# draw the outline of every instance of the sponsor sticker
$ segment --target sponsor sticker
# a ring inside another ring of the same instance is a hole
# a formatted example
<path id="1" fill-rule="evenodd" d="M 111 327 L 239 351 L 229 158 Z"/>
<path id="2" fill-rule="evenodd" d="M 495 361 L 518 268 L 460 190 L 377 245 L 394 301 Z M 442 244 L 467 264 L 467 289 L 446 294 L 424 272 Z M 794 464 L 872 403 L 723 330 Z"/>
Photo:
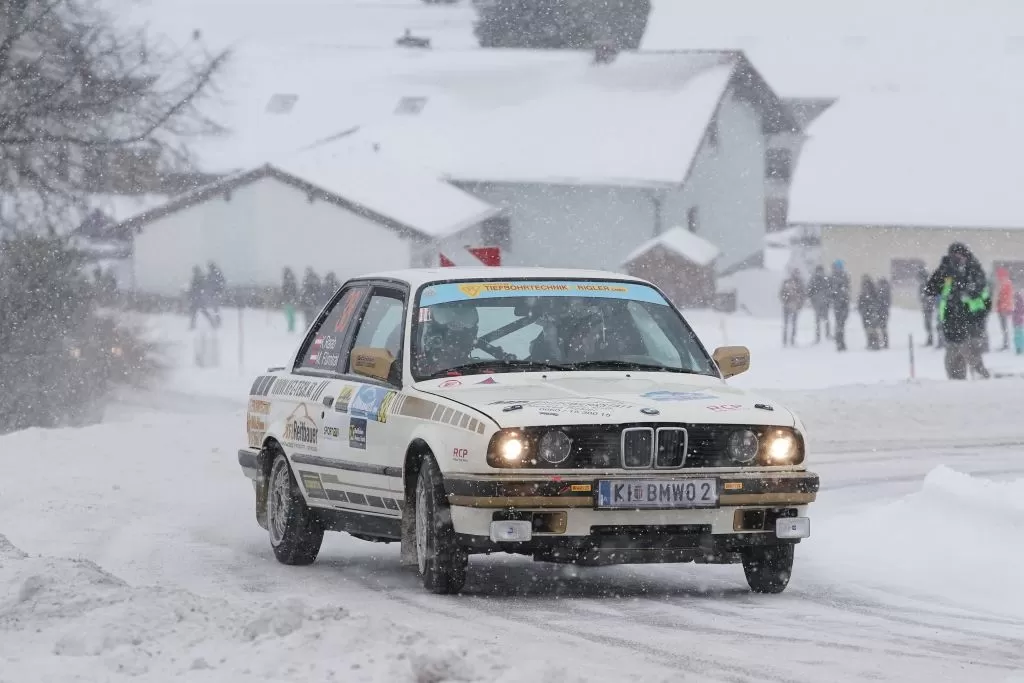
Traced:
<path id="1" fill-rule="evenodd" d="M 573 484 L 569 487 L 571 492 L 591 492 L 592 488 L 591 484 Z"/>
<path id="2" fill-rule="evenodd" d="M 644 284 L 616 282 L 555 280 L 549 281 L 523 281 L 446 283 L 433 286 L 430 298 L 431 305 L 468 300 L 514 296 L 518 295 L 529 296 L 605 298 L 640 301 L 667 306 L 671 304 L 653 288 Z"/>
<path id="3" fill-rule="evenodd" d="M 325 425 L 323 429 L 323 434 L 326 439 L 332 440 L 336 440 L 340 439 L 340 429 L 337 427 Z"/>
<path id="4" fill-rule="evenodd" d="M 423 323 L 432 321 L 432 313 L 430 307 L 420 307 L 418 314 L 418 322 Z"/>
<path id="5" fill-rule="evenodd" d="M 310 413 L 307 405 L 303 403 L 298 405 L 292 413 L 286 418 L 284 434 L 284 441 L 286 445 L 296 448 L 312 451 L 316 451 L 318 447 L 319 430 L 316 422 Z"/>
<path id="6" fill-rule="evenodd" d="M 677 402 L 703 400 L 713 400 L 717 398 L 715 395 L 704 392 L 686 392 L 664 391 L 652 391 L 641 395 L 641 397 L 650 400 L 662 402 Z"/>
<path id="7" fill-rule="evenodd" d="M 453 449 L 452 456 L 453 460 L 459 462 L 465 462 L 468 458 L 468 449 L 457 447 Z"/>
<path id="8" fill-rule="evenodd" d="M 477 383 L 477 384 L 484 385 L 492 385 L 499 384 L 493 377 L 489 377 L 485 379 Z"/>
<path id="9" fill-rule="evenodd" d="M 454 379 L 449 379 L 439 384 L 439 388 L 445 389 L 449 388 L 453 388 L 457 387 L 462 386 L 462 381 Z"/>
<path id="10" fill-rule="evenodd" d="M 264 418 L 259 415 L 251 413 L 247 415 L 247 427 L 248 445 L 253 448 L 257 448 L 261 447 L 267 431 L 267 424 Z"/>
<path id="11" fill-rule="evenodd" d="M 303 399 L 314 401 L 318 400 L 320 396 L 330 383 L 328 380 L 322 381 L 314 381 L 298 379 L 288 380 L 279 377 L 271 392 L 275 396 Z"/>
<path id="12" fill-rule="evenodd" d="M 336 351 L 338 344 L 338 337 L 331 335 L 327 336 L 318 336 L 314 341 L 311 347 L 308 363 L 316 367 L 336 367 L 340 359 L 340 353 Z"/>
<path id="13" fill-rule="evenodd" d="M 720 404 L 716 405 L 707 406 L 707 409 L 712 411 L 719 412 L 728 412 L 732 411 L 741 410 L 743 406 L 736 404 Z"/>
<path id="14" fill-rule="evenodd" d="M 348 412 L 350 402 L 355 390 L 355 387 L 351 385 L 345 385 L 340 391 L 335 401 L 334 407 L 337 412 Z"/>
<path id="15" fill-rule="evenodd" d="M 381 423 L 386 423 L 389 409 L 398 392 L 381 387 L 369 385 L 361 385 L 350 401 L 348 411 L 352 416 L 361 417 Z"/>
<path id="16" fill-rule="evenodd" d="M 490 405 L 520 405 L 537 410 L 540 414 L 557 417 L 563 414 L 592 417 L 612 417 L 612 411 L 632 407 L 630 403 L 610 399 L 592 398 L 578 399 L 504 400 L 494 401 Z"/>
<path id="17" fill-rule="evenodd" d="M 349 447 L 355 449 L 365 450 L 367 442 L 367 420 L 363 418 L 358 418 L 354 417 L 350 418 L 349 433 Z"/>
<path id="18" fill-rule="evenodd" d="M 256 399 L 250 399 L 248 403 L 248 412 L 252 414 L 261 415 L 268 415 L 271 410 L 271 403 L 268 401 Z"/>

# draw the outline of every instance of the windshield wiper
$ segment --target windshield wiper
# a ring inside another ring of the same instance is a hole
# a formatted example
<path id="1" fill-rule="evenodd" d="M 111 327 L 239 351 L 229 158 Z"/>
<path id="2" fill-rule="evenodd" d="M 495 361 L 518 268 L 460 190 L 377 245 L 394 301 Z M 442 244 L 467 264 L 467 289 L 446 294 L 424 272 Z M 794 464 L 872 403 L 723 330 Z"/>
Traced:
<path id="1" fill-rule="evenodd" d="M 569 364 L 566 369 L 579 370 L 616 370 L 620 369 L 625 370 L 661 372 L 669 372 L 687 374 L 706 374 L 695 370 L 683 368 L 676 368 L 665 366 L 631 361 L 612 359 L 600 360 L 581 361 Z"/>
<path id="2" fill-rule="evenodd" d="M 526 371 L 538 371 L 547 370 L 551 371 L 572 370 L 571 366 L 561 365 L 528 360 L 499 359 L 483 360 L 440 370 L 423 379 L 427 380 L 464 375 L 479 374 L 480 370 L 491 369 L 501 372 L 508 372 L 517 370 Z"/>

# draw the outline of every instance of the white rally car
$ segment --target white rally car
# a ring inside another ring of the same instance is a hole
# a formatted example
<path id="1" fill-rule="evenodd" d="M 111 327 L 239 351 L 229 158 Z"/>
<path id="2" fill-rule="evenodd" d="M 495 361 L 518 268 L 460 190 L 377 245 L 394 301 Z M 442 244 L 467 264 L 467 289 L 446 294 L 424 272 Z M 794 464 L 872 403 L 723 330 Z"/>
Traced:
<path id="1" fill-rule="evenodd" d="M 741 563 L 753 591 L 779 593 L 788 585 L 796 542 L 810 535 L 807 505 L 815 500 L 820 479 L 805 469 L 804 429 L 798 418 L 784 407 L 727 385 L 725 379 L 749 368 L 749 352 L 743 347 L 723 347 L 710 356 L 677 309 L 649 282 L 612 273 L 542 269 L 448 268 L 381 273 L 347 281 L 313 322 L 287 367 L 271 369 L 252 383 L 247 410 L 248 448 L 239 451 L 239 464 L 254 484 L 257 521 L 268 530 L 275 557 L 285 564 L 311 564 L 317 557 L 325 531 L 344 531 L 366 541 L 401 542 L 401 564 L 417 567 L 426 588 L 437 593 L 457 593 L 465 582 L 469 555 L 502 551 L 530 556 L 537 560 L 592 565 L 663 562 Z"/>

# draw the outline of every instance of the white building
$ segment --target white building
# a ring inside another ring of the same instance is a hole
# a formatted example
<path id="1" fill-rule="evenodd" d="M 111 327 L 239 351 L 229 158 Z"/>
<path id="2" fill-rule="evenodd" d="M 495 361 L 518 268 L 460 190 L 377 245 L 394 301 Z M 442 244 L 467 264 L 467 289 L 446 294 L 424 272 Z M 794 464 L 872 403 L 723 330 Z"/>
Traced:
<path id="1" fill-rule="evenodd" d="M 320 152 L 287 157 L 284 161 L 235 174 L 127 220 L 122 226 L 135 231 L 132 261 L 133 289 L 139 293 L 178 296 L 189 283 L 193 266 L 216 262 L 230 287 L 255 288 L 280 286 L 284 267 L 290 267 L 301 281 L 304 269 L 311 267 L 322 277 L 332 270 L 341 281 L 364 272 L 408 267 L 414 245 L 430 243 L 499 216 L 499 210 L 428 173 L 412 170 L 374 157 L 337 159 Z"/>
<path id="2" fill-rule="evenodd" d="M 622 53 L 611 63 L 595 63 L 591 53 L 574 51 L 482 50 L 472 53 L 427 53 L 397 72 L 389 85 L 394 91 L 395 112 L 351 136 L 349 144 L 373 148 L 432 167 L 454 183 L 507 212 L 508 230 L 461 232 L 443 247 L 485 243 L 503 247 L 503 264 L 617 269 L 626 253 L 673 226 L 682 225 L 722 248 L 718 266 L 725 269 L 759 253 L 766 228 L 766 138 L 797 127 L 788 111 L 741 54 L 730 52 L 659 53 Z M 425 265 L 437 258 L 433 246 L 415 260 Z"/>
<path id="3" fill-rule="evenodd" d="M 822 263 L 843 259 L 857 288 L 862 275 L 891 278 L 896 299 L 905 305 L 916 305 L 917 274 L 921 269 L 934 269 L 952 241 L 965 242 L 975 253 L 990 276 L 999 265 L 1009 268 L 1019 285 L 1024 285 L 1024 174 L 1020 161 L 1024 156 L 1024 105 L 1014 100 L 888 95 L 844 97 L 810 127 L 808 140 L 795 174 L 791 200 L 790 224 L 819 234 Z"/>

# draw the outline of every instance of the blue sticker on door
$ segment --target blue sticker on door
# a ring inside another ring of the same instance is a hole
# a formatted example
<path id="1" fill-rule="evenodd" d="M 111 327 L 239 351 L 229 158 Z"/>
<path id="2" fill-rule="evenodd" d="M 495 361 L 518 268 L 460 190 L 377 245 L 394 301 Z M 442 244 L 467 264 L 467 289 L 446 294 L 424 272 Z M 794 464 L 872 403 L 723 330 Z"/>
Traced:
<path id="1" fill-rule="evenodd" d="M 349 447 L 355 449 L 365 450 L 367 441 L 367 420 L 362 418 L 350 418 L 349 433 Z"/>

